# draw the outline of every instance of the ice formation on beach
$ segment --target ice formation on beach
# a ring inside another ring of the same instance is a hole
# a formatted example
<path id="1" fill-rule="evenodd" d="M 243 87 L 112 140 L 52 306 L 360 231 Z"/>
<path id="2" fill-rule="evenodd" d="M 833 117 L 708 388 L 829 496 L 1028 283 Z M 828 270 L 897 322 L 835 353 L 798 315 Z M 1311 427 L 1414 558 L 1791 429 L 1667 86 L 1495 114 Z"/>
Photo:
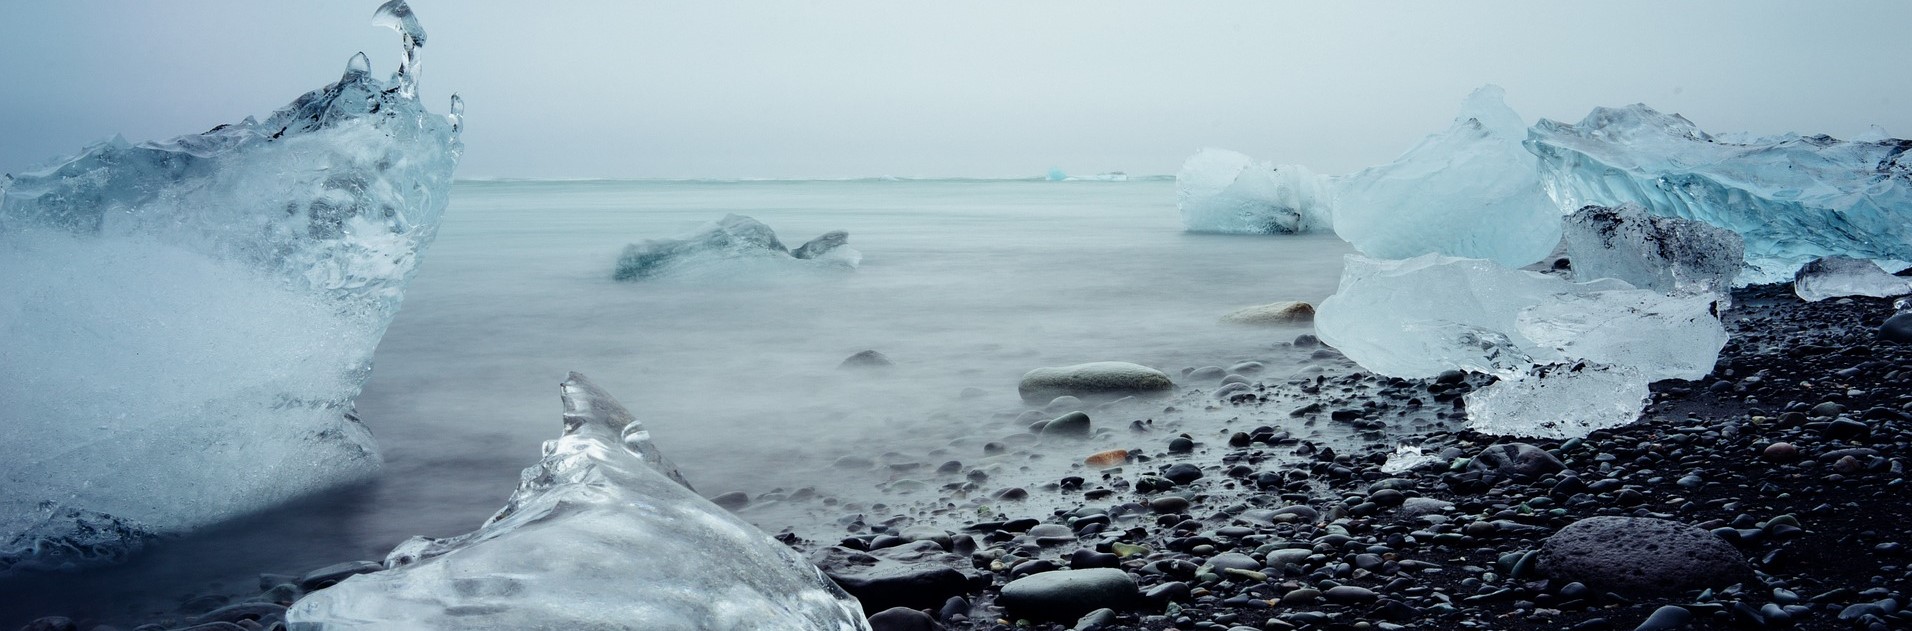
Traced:
<path id="1" fill-rule="evenodd" d="M 1473 92 L 1448 130 L 1430 136 L 1393 162 L 1365 169 L 1340 179 L 1332 213 L 1334 232 L 1364 254 L 1375 258 L 1401 259 L 1432 253 L 1450 256 L 1488 259 L 1513 268 L 1532 263 L 1548 255 L 1560 241 L 1561 213 L 1541 185 L 1535 157 L 1521 145 L 1528 132 L 1520 116 L 1504 103 L 1502 89 L 1489 85 Z"/>
<path id="2" fill-rule="evenodd" d="M 1536 432 L 1549 428 L 1606 426 L 1622 415 L 1606 413 L 1617 406 L 1639 412 L 1641 400 L 1633 395 L 1652 380 L 1696 379 L 1708 374 L 1728 337 L 1716 314 L 1716 297 L 1709 293 L 1666 295 L 1611 279 L 1576 284 L 1554 276 L 1506 268 L 1489 261 L 1426 255 L 1396 262 L 1349 255 L 1338 290 L 1317 309 L 1316 328 L 1320 338 L 1372 372 L 1392 377 L 1427 378 L 1455 369 L 1495 375 L 1502 380 L 1476 393 L 1488 410 L 1553 410 L 1551 419 L 1487 414 L 1475 419 L 1505 433 L 1517 433 L 1499 418 Z M 1597 381 L 1578 381 L 1582 374 L 1602 377 Z M 1580 366 L 1563 373 L 1560 365 Z"/>
<path id="3" fill-rule="evenodd" d="M 1829 254 L 1865 259 L 1912 260 L 1912 139 L 1842 141 L 1824 135 L 1731 139 L 1708 135 L 1687 119 L 1638 104 L 1622 108 L 1597 108 L 1576 125 L 1543 120 L 1532 127 L 1525 145 L 1537 156 L 1549 193 L 1562 207 L 1639 205 L 1653 215 L 1694 219 L 1735 231 L 1744 239 L 1746 266 L 1738 283 L 1786 282 L 1802 264 Z"/>
<path id="4" fill-rule="evenodd" d="M 1649 396 L 1649 381 L 1630 369 L 1583 362 L 1535 365 L 1502 381 L 1464 396 L 1470 429 L 1490 434 L 1560 439 L 1583 436 L 1595 430 L 1629 425 L 1637 420 Z"/>
<path id="5" fill-rule="evenodd" d="M 0 180 L 0 420 L 0 573 L 117 561 L 150 536 L 178 532 L 367 477 L 380 464 L 374 442 L 351 411 L 377 343 L 397 310 L 419 256 L 435 235 L 461 151 L 456 117 L 428 113 L 414 95 L 416 49 L 425 39 L 402 0 L 381 7 L 378 20 L 399 29 L 407 51 L 403 67 L 387 81 L 374 79 L 363 54 L 352 57 L 339 81 L 304 95 L 261 122 L 250 119 L 196 135 L 134 145 L 116 138 L 51 166 Z"/>
<path id="6" fill-rule="evenodd" d="M 581 375 L 573 373 L 562 386 L 564 433 L 544 445 L 544 459 L 524 472 L 521 484 L 504 508 L 473 533 L 447 539 L 413 538 L 392 551 L 383 571 L 356 576 L 297 601 L 286 615 L 291 629 L 301 631 L 402 628 L 477 631 L 543 628 L 592 629 L 751 629 L 868 630 L 860 605 L 794 550 L 691 491 L 658 454 L 645 429 L 624 407 Z"/>
<path id="7" fill-rule="evenodd" d="M 1229 150 L 1206 148 L 1188 158 L 1176 177 L 1178 204 L 1187 232 L 1246 234 L 1287 234 L 1323 231 L 1331 228 L 1330 204 L 1333 200 L 1332 180 L 1300 166 L 1275 166 Z"/>
<path id="8" fill-rule="evenodd" d="M 1912 279 L 1890 274 L 1873 261 L 1836 256 L 1816 259 L 1802 266 L 1795 275 L 1794 284 L 1795 294 L 1802 299 L 1811 302 L 1847 296 L 1890 297 L 1912 294 Z"/>
<path id="9" fill-rule="evenodd" d="M 1737 233 L 1690 219 L 1649 215 L 1635 204 L 1616 207 L 1587 206 L 1566 218 L 1563 239 L 1575 279 L 1582 281 L 1610 278 L 1626 281 L 1636 287 L 1668 293 L 1712 293 L 1725 299 L 1743 264 L 1743 246 Z"/>
<path id="10" fill-rule="evenodd" d="M 862 257 L 861 253 L 847 246 L 848 232 L 831 231 L 793 250 L 786 247 L 770 227 L 748 216 L 731 214 L 686 236 L 668 239 L 654 239 L 628 245 L 618 260 L 613 278 L 622 281 L 640 280 L 673 274 L 692 268 L 712 268 L 727 265 L 805 261 L 812 265 L 852 269 L 858 266 Z"/>

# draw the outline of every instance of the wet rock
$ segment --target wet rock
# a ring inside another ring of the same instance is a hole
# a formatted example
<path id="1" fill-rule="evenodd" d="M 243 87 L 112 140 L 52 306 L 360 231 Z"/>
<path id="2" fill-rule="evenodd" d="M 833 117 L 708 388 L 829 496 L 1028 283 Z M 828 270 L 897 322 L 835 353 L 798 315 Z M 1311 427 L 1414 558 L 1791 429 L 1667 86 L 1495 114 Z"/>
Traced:
<path id="1" fill-rule="evenodd" d="M 1547 451 L 1526 443 L 1505 443 L 1490 446 L 1474 457 L 1470 465 L 1474 469 L 1494 472 L 1516 478 L 1531 478 L 1565 469 L 1564 464 Z"/>
<path id="2" fill-rule="evenodd" d="M 872 631 L 943 631 L 945 628 L 929 615 L 921 611 L 904 607 L 893 607 L 869 616 L 868 621 Z"/>
<path id="3" fill-rule="evenodd" d="M 865 350 L 850 356 L 841 362 L 837 368 L 842 369 L 864 369 L 881 368 L 893 366 L 893 362 L 883 354 L 875 350 Z"/>
<path id="4" fill-rule="evenodd" d="M 356 561 L 336 564 L 317 569 L 302 575 L 297 582 L 300 589 L 309 592 L 329 587 L 353 575 L 375 572 L 385 568 L 382 564 L 370 561 Z"/>
<path id="5" fill-rule="evenodd" d="M 970 591 L 971 577 L 959 568 L 969 568 L 968 559 L 946 551 L 934 541 L 918 541 L 869 552 L 864 552 L 837 546 L 822 548 L 811 556 L 811 561 L 840 586 L 857 598 L 867 611 L 880 611 L 894 607 L 929 608 L 941 606 L 947 599 Z"/>
<path id="6" fill-rule="evenodd" d="M 1888 318 L 1879 328 L 1877 332 L 1878 339 L 1889 342 L 1902 343 L 1912 342 L 1912 312 L 1905 312 L 1896 314 Z"/>
<path id="7" fill-rule="evenodd" d="M 1080 570 L 1059 570 L 1026 576 L 1010 582 L 1002 588 L 998 600 L 1013 616 L 1041 620 L 1074 620 L 1094 610 L 1105 608 L 1121 610 L 1133 607 L 1139 599 L 1135 580 L 1122 570 L 1100 568 Z"/>
<path id="8" fill-rule="evenodd" d="M 1090 417 L 1086 414 L 1078 411 L 1069 413 L 1049 421 L 1041 428 L 1040 435 L 1045 438 L 1086 439 L 1092 435 L 1092 425 Z"/>
<path id="9" fill-rule="evenodd" d="M 1725 586 L 1751 579 L 1751 568 L 1731 545 L 1708 531 L 1672 521 L 1640 517 L 1598 516 L 1574 522 L 1545 539 L 1540 552 L 1540 565 L 1550 578 L 1563 582 L 1581 582 L 1599 589 L 1636 594 L 1671 595 L 1691 589 Z"/>
<path id="10" fill-rule="evenodd" d="M 739 491 L 721 494 L 715 497 L 711 498 L 711 502 L 729 511 L 735 511 L 740 510 L 748 505 L 750 501 L 749 497 L 746 493 Z"/>
<path id="11" fill-rule="evenodd" d="M 1220 318 L 1221 323 L 1250 326 L 1293 326 L 1313 323 L 1315 310 L 1310 303 L 1298 301 L 1286 301 L 1243 308 L 1224 315 Z"/>
<path id="12" fill-rule="evenodd" d="M 1155 369 L 1127 362 L 1095 362 L 1061 367 L 1038 368 L 1025 374 L 1017 389 L 1026 403 L 1040 403 L 1061 395 L 1116 397 L 1127 395 L 1163 395 L 1173 392 L 1174 385 L 1167 375 Z"/>

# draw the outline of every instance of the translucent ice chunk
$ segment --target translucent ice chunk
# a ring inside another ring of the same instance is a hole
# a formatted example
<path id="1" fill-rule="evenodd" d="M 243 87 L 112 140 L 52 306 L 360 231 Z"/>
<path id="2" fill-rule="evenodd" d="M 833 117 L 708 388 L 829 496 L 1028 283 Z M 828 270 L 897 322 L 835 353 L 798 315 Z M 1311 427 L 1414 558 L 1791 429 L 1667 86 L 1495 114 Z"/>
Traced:
<path id="1" fill-rule="evenodd" d="M 627 246 L 617 263 L 613 279 L 630 281 L 669 275 L 693 267 L 709 269 L 761 263 L 777 264 L 801 262 L 833 267 L 854 268 L 860 263 L 861 253 L 847 247 L 848 233 L 840 231 L 828 233 L 802 245 L 795 253 L 788 249 L 769 226 L 747 216 L 732 214 L 691 234 L 678 238 L 649 240 Z"/>
<path id="2" fill-rule="evenodd" d="M 369 373 L 371 357 L 440 221 L 462 145 L 449 120 L 370 76 L 364 56 L 353 56 L 341 80 L 304 95 L 263 122 L 247 120 L 196 135 L 135 145 L 116 138 L 44 169 L 19 174 L 0 185 L 0 572 L 116 561 L 151 535 L 179 532 L 370 476 L 380 462 L 372 439 L 352 413 L 352 402 Z"/>
<path id="3" fill-rule="evenodd" d="M 1429 254 L 1488 259 L 1513 268 L 1545 258 L 1560 241 L 1561 213 L 1541 185 L 1534 156 L 1520 145 L 1527 131 L 1519 115 L 1505 105 L 1501 89 L 1490 84 L 1469 95 L 1460 114 L 1446 131 L 1430 136 L 1393 162 L 1350 174 L 1340 181 L 1333 212 L 1334 231 L 1369 257 L 1400 259 Z"/>
<path id="4" fill-rule="evenodd" d="M 1187 159 L 1177 177 L 1178 206 L 1188 232 L 1247 234 L 1288 234 L 1320 231 L 1331 228 L 1329 205 L 1333 202 L 1331 180 L 1299 166 L 1275 166 L 1232 151 L 1210 148 L 1201 151 Z"/>
<path id="5" fill-rule="evenodd" d="M 1563 241 L 1576 279 L 1616 278 L 1637 286 L 1667 293 L 1711 293 L 1727 297 L 1743 262 L 1743 246 L 1737 233 L 1693 220 L 1649 215 L 1633 204 L 1614 208 L 1587 206 L 1567 218 Z"/>
<path id="6" fill-rule="evenodd" d="M 301 599 L 286 616 L 293 631 L 403 628 L 483 631 L 543 628 L 680 630 L 731 629 L 868 630 L 860 605 L 793 550 L 691 491 L 660 458 L 639 424 L 617 401 L 575 372 L 561 387 L 565 406 L 563 436 L 545 444 L 543 461 L 528 469 L 505 507 L 475 532 L 446 540 L 415 538 L 397 547 L 386 560 L 387 570 L 353 577 Z"/>
<path id="7" fill-rule="evenodd" d="M 1834 256 L 1816 259 L 1801 267 L 1796 274 L 1794 284 L 1795 293 L 1802 299 L 1811 302 L 1847 296 L 1892 297 L 1912 294 L 1912 279 L 1889 274 L 1873 261 Z"/>
<path id="8" fill-rule="evenodd" d="M 1584 362 L 1533 366 L 1526 371 L 1470 393 L 1464 397 L 1470 429 L 1489 434 L 1558 439 L 1583 436 L 1595 430 L 1624 426 L 1637 420 L 1649 395 L 1648 380 L 1631 370 Z"/>
<path id="9" fill-rule="evenodd" d="M 418 66 L 416 50 L 424 46 L 426 41 L 426 33 L 405 0 L 389 0 L 374 11 L 373 25 L 388 27 L 400 34 L 403 50 L 403 56 L 397 72 L 393 76 L 392 83 L 403 96 L 415 97 Z"/>
<path id="10" fill-rule="evenodd" d="M 1822 135 L 1727 139 L 1706 134 L 1689 120 L 1638 104 L 1622 108 L 1597 108 L 1576 125 L 1543 120 L 1533 127 L 1526 145 L 1537 155 L 1551 196 L 1563 206 L 1638 204 L 1653 215 L 1694 219 L 1735 231 L 1743 237 L 1746 263 L 1738 283 L 1765 283 L 1789 281 L 1798 268 L 1816 257 L 1835 255 L 1866 259 L 1912 260 L 1912 140 L 1843 141 Z"/>
<path id="11" fill-rule="evenodd" d="M 1381 472 L 1390 474 L 1407 472 L 1419 467 L 1441 461 L 1437 454 L 1427 454 L 1421 447 L 1403 444 L 1396 447 L 1396 451 L 1389 455 L 1380 468 Z"/>

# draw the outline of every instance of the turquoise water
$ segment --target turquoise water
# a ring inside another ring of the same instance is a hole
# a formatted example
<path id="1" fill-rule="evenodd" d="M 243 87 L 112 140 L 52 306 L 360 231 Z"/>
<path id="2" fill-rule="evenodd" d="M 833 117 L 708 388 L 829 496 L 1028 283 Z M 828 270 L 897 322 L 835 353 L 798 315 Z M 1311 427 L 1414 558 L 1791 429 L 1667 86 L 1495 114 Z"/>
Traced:
<path id="1" fill-rule="evenodd" d="M 193 593 L 253 593 L 258 572 L 296 572 L 342 560 L 376 558 L 409 535 L 447 536 L 471 530 L 500 505 L 560 425 L 557 385 L 570 370 L 586 373 L 634 411 L 691 482 L 705 495 L 804 486 L 852 498 L 868 481 L 840 479 L 827 465 L 841 455 L 922 454 L 969 435 L 1000 431 L 1001 417 L 1023 410 L 1014 386 L 1031 368 L 1103 360 L 1134 361 L 1177 374 L 1182 368 L 1261 358 L 1297 332 L 1220 326 L 1217 316 L 1243 306 L 1293 299 L 1317 302 L 1332 292 L 1347 245 L 1331 236 L 1274 238 L 1186 234 L 1175 210 L 1172 180 L 1123 182 L 945 181 L 634 182 L 630 181 L 458 183 L 443 228 L 376 355 L 376 369 L 357 406 L 380 442 L 387 464 L 381 481 L 158 547 L 132 565 L 10 590 L 43 612 L 105 607 L 149 612 Z M 610 280 L 618 253 L 629 242 L 677 235 L 729 213 L 747 214 L 771 226 L 792 247 L 828 230 L 847 230 L 864 263 L 849 273 L 758 265 L 631 283 Z M 895 360 L 895 369 L 873 374 L 837 370 L 843 358 L 870 348 Z M 801 514 L 745 514 L 775 532 Z M 963 388 L 980 388 L 985 396 L 959 400 Z"/>

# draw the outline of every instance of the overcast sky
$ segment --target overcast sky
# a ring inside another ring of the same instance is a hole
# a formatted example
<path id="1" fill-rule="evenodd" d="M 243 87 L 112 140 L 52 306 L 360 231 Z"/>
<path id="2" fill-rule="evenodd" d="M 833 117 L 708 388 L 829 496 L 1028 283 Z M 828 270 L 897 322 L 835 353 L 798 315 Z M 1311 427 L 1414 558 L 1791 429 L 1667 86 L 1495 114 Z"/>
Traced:
<path id="1" fill-rule="evenodd" d="M 412 4 L 429 34 L 421 88 L 431 108 L 442 112 L 452 91 L 467 100 L 465 177 L 663 177 L 1036 176 L 1055 166 L 1069 172 L 1171 173 L 1196 148 L 1218 146 L 1336 174 L 1392 159 L 1425 134 L 1443 128 L 1469 90 L 1497 82 L 1523 117 L 1578 121 L 1592 106 L 1643 103 L 1684 114 L 1709 131 L 1798 132 L 1849 136 L 1874 123 L 1901 137 L 1912 132 L 1912 90 L 1904 43 L 1912 2 L 1309 2 L 726 2 L 493 2 L 417 0 Z M 377 2 L 224 0 L 7 2 L 0 43 L 0 171 L 19 171 L 118 132 L 135 141 L 170 137 L 265 113 L 339 76 L 352 53 L 364 50 L 382 76 L 399 57 L 396 35 L 367 25 Z"/>

